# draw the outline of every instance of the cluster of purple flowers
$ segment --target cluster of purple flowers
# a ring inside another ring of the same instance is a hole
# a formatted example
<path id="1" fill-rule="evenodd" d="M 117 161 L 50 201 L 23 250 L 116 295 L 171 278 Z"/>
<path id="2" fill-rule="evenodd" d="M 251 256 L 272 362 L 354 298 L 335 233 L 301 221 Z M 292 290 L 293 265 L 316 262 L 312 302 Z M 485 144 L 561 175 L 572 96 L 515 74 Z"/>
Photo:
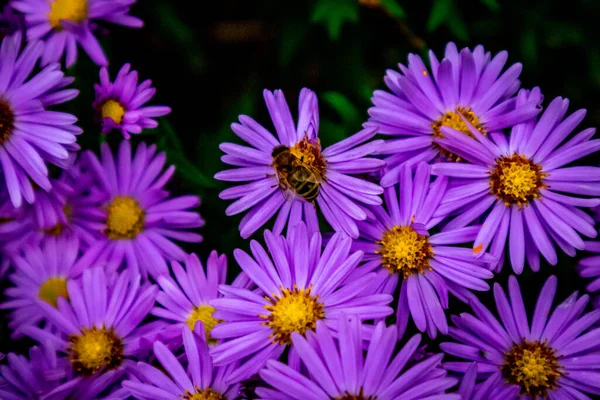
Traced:
<path id="1" fill-rule="evenodd" d="M 244 239 L 262 230 L 246 251 L 237 248 L 232 255 L 242 271 L 235 279 L 227 279 L 227 258 L 213 251 L 204 266 L 196 254 L 187 254 L 179 243 L 201 243 L 197 195 L 173 196 L 166 188 L 175 171 L 155 145 L 142 142 L 132 148 L 130 137 L 159 125 L 155 118 L 170 114 L 170 107 L 148 105 L 156 90 L 126 63 L 111 82 L 106 58 L 93 32 L 104 22 L 139 28 L 143 23 L 128 13 L 135 0 L 12 0 L 0 16 L 3 30 L 14 31 L 3 38 L 0 54 L 0 274 L 7 283 L 0 309 L 5 310 L 12 339 L 28 337 L 37 343 L 26 356 L 10 352 L 0 367 L 0 399 L 106 399 L 221 400 L 238 398 L 249 380 L 260 381 L 254 395 L 264 399 L 328 400 L 585 399 L 600 395 L 600 300 L 575 293 L 553 308 L 557 278 L 548 278 L 529 319 L 517 277 L 510 276 L 507 295 L 499 283 L 493 283 L 496 316 L 477 299 L 507 262 L 518 276 L 528 267 L 538 273 L 543 259 L 556 265 L 559 253 L 574 257 L 577 249 L 600 254 L 600 243 L 582 239 L 596 237 L 596 216 L 588 211 L 600 204 L 600 168 L 575 163 L 600 149 L 594 128 L 573 133 L 585 116 L 585 109 L 568 113 L 568 99 L 556 98 L 544 110 L 541 90 L 520 88 L 520 63 L 506 68 L 507 52 L 493 56 L 481 46 L 459 50 L 450 42 L 441 61 L 430 51 L 429 69 L 417 54 L 384 77 L 390 91 L 376 91 L 364 129 L 323 150 L 319 138 L 318 96 L 309 89 L 301 89 L 295 120 L 282 91 L 263 91 L 274 132 L 245 115 L 231 130 L 247 144 L 222 143 L 223 162 L 232 166 L 214 178 L 237 184 L 220 192 L 221 199 L 232 200 L 226 215 L 245 213 L 238 228 Z M 117 129 L 124 138 L 116 149 L 103 143 L 98 152 L 79 149 L 77 118 L 59 108 L 79 94 L 60 67 L 76 62 L 78 45 L 101 67 L 92 107 L 103 135 Z M 580 259 L 578 274 L 591 279 L 586 290 L 600 292 L 600 255 Z M 402 338 L 412 326 L 432 339 L 447 336 L 436 353 L 424 348 L 421 333 Z M 450 295 L 473 310 L 448 319 Z M 59 167 L 60 174 L 54 177 L 48 165 Z"/>

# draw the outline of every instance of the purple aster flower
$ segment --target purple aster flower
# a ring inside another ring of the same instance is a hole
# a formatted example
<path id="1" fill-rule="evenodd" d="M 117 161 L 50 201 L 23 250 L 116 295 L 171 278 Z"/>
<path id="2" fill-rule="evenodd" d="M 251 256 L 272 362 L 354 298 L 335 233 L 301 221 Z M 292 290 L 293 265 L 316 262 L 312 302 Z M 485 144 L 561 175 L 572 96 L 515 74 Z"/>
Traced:
<path id="1" fill-rule="evenodd" d="M 134 275 L 127 271 L 111 277 L 106 276 L 102 268 L 92 268 L 83 272 L 82 280 L 72 280 L 67 283 L 68 302 L 64 297 L 58 297 L 58 308 L 42 300 L 37 301 L 46 318 L 61 332 L 57 334 L 32 326 L 22 328 L 23 333 L 42 343 L 50 342 L 70 363 L 75 372 L 72 379 L 60 386 L 64 389 L 77 385 L 81 382 L 85 385 L 110 385 L 118 379 L 127 365 L 133 363 L 128 358 L 134 356 L 140 351 L 138 326 L 148 314 L 154 303 L 158 288 L 148 283 L 141 285 L 140 275 Z"/>
<path id="2" fill-rule="evenodd" d="M 584 278 L 588 278 L 593 279 L 586 285 L 586 290 L 589 292 L 600 292 L 600 253 L 600 241 L 584 241 L 585 251 L 593 254 L 583 258 L 579 261 L 578 268 L 579 275 Z M 600 298 L 596 298 L 594 303 L 600 301 Z"/>
<path id="3" fill-rule="evenodd" d="M 189 230 L 203 226 L 204 222 L 198 213 L 189 210 L 199 205 L 199 197 L 191 195 L 171 198 L 169 193 L 163 188 L 173 175 L 174 167 L 172 166 L 163 171 L 166 158 L 165 153 L 156 153 L 156 145 L 147 146 L 142 142 L 133 156 L 130 141 L 124 140 L 120 145 L 116 161 L 107 143 L 102 145 L 100 160 L 91 151 L 85 154 L 91 172 L 95 175 L 96 185 L 90 190 L 99 191 L 106 194 L 106 200 L 100 220 L 103 224 L 102 235 L 87 251 L 75 267 L 77 271 L 100 263 L 106 263 L 109 273 L 125 265 L 135 273 L 150 274 L 155 277 L 168 272 L 167 262 L 173 260 L 183 261 L 188 255 L 170 239 L 188 242 L 201 242 L 202 236 Z"/>
<path id="4" fill-rule="evenodd" d="M 147 80 L 138 85 L 138 71 L 130 71 L 130 64 L 125 64 L 120 70 L 114 82 L 110 82 L 108 71 L 104 66 L 100 71 L 100 84 L 95 85 L 96 98 L 93 107 L 97 112 L 98 118 L 102 123 L 102 133 L 107 133 L 114 129 L 118 129 L 126 139 L 130 139 L 130 134 L 139 134 L 144 129 L 156 128 L 158 124 L 153 118 L 170 114 L 171 108 L 164 106 L 143 106 L 155 95 L 156 89 L 151 86 L 152 82 Z"/>
<path id="5" fill-rule="evenodd" d="M 430 184 L 430 166 L 420 162 L 413 177 L 410 166 L 405 165 L 400 168 L 399 197 L 394 185 L 385 189 L 385 205 L 370 208 L 375 217 L 359 224 L 361 237 L 353 242 L 352 250 L 364 250 L 363 265 L 353 273 L 355 279 L 364 274 L 376 271 L 380 281 L 379 286 L 384 293 L 393 293 L 399 281 L 401 287 L 397 315 L 397 325 L 402 335 L 410 315 L 420 331 L 427 331 L 430 337 L 435 338 L 438 330 L 447 335 L 448 327 L 444 309 L 448 308 L 448 291 L 464 299 L 466 289 L 482 291 L 489 290 L 489 285 L 483 280 L 494 277 L 489 268 L 489 263 L 495 260 L 487 254 L 477 259 L 470 249 L 457 246 L 474 240 L 481 227 L 473 226 L 431 234 L 443 217 L 433 217 L 445 195 L 448 179 L 442 176 Z"/>
<path id="6" fill-rule="evenodd" d="M 66 54 L 66 66 L 70 67 L 77 59 L 77 48 L 79 44 L 97 65 L 107 65 L 108 61 L 94 33 L 100 23 L 110 23 L 138 29 L 143 26 L 143 21 L 129 14 L 130 8 L 137 0 L 11 0 L 10 5 L 24 14 L 27 27 L 27 34 L 28 40 L 44 40 L 45 46 L 42 61 L 44 65 L 55 62 L 60 62 L 64 54 Z"/>
<path id="7" fill-rule="evenodd" d="M 162 332 L 163 338 L 168 337 L 169 339 L 181 336 L 181 328 L 186 326 L 192 331 L 198 321 L 202 321 L 205 331 L 205 335 L 209 344 L 216 343 L 211 337 L 212 328 L 220 322 L 212 316 L 216 309 L 209 304 L 211 300 L 221 297 L 218 291 L 219 285 L 226 283 L 227 261 L 225 254 L 220 256 L 214 250 L 208 258 L 206 272 L 197 256 L 193 253 L 185 259 L 185 269 L 178 262 L 172 262 L 171 266 L 175 279 L 168 275 L 162 275 L 156 279 L 161 288 L 156 301 L 163 307 L 156 307 L 150 312 L 155 316 L 169 321 L 168 332 Z"/>
<path id="8" fill-rule="evenodd" d="M 83 380 L 74 376 L 74 372 L 69 361 L 59 356 L 50 341 L 44 345 L 31 347 L 29 351 L 29 358 L 13 353 L 7 355 L 8 364 L 0 366 L 0 397 L 4 400 L 33 400 L 44 399 L 61 400 L 76 399 L 80 400 L 125 399 L 126 397 L 120 396 L 118 388 L 110 388 L 110 382 L 122 375 L 124 371 L 111 371 L 105 376 L 112 379 Z M 65 382 L 70 382 L 67 386 Z"/>
<path id="9" fill-rule="evenodd" d="M 124 381 L 123 385 L 136 399 L 163 400 L 185 399 L 192 400 L 233 400 L 239 397 L 239 384 L 232 385 L 228 383 L 228 376 L 236 366 L 235 364 L 224 367 L 215 367 L 209 354 L 209 347 L 205 339 L 203 327 L 199 323 L 194 333 L 186 327 L 180 329 L 185 351 L 185 359 L 184 363 L 177 357 L 162 343 L 158 341 L 154 343 L 154 354 L 163 367 L 163 371 L 143 362 L 138 363 L 135 374 L 139 377 L 139 382 L 131 380 Z"/>
<path id="10" fill-rule="evenodd" d="M 264 235 L 268 252 L 255 240 L 250 245 L 253 257 L 238 249 L 234 251 L 234 255 L 242 270 L 265 295 L 244 289 L 223 285 L 219 288 L 224 297 L 210 302 L 217 309 L 213 317 L 223 321 L 212 329 L 212 338 L 225 339 L 210 351 L 216 365 L 223 365 L 247 359 L 232 375 L 231 380 L 242 380 L 256 373 L 268 359 L 278 358 L 287 346 L 292 345 L 291 335 L 294 331 L 302 335 L 315 329 L 318 320 L 330 325 L 338 319 L 341 313 L 355 314 L 360 320 L 372 320 L 382 318 L 393 313 L 389 306 L 392 296 L 385 294 L 372 294 L 372 287 L 365 283 L 374 278 L 375 274 L 367 274 L 355 280 L 347 279 L 362 259 L 363 252 L 350 253 L 351 239 L 342 233 L 336 233 L 322 250 L 321 233 L 308 234 L 306 225 L 301 222 L 292 229 L 285 239 L 266 230 Z M 292 346 L 288 356 L 290 363 L 296 363 L 298 355 Z"/>
<path id="11" fill-rule="evenodd" d="M 377 324 L 365 355 L 362 354 L 364 346 L 361 337 L 361 327 L 358 319 L 353 316 L 339 319 L 338 338 L 336 343 L 333 332 L 321 321 L 317 322 L 316 332 L 308 332 L 306 337 L 294 332 L 292 336 L 292 341 L 307 372 L 303 374 L 279 361 L 271 360 L 267 362 L 267 367 L 260 372 L 260 376 L 275 389 L 258 388 L 256 393 L 266 400 L 308 399 L 321 400 L 337 399 L 346 400 L 403 399 L 401 400 L 461 400 L 459 394 L 446 394 L 445 391 L 458 383 L 456 379 L 448 377 L 446 371 L 441 368 L 442 353 L 407 366 L 419 348 L 420 335 L 413 336 L 399 351 L 395 351 L 398 336 L 396 326 L 386 327 L 384 321 Z"/>
<path id="12" fill-rule="evenodd" d="M 50 238 L 41 245 L 29 246 L 22 254 L 12 258 L 12 263 L 15 267 L 15 271 L 10 277 L 13 286 L 4 291 L 7 300 L 0 305 L 0 309 L 13 310 L 9 315 L 10 321 L 9 326 L 13 331 L 12 337 L 16 338 L 22 335 L 20 329 L 25 326 L 36 326 L 45 321 L 45 317 L 39 306 L 40 299 L 57 308 L 59 296 L 68 299 L 67 288 L 67 283 L 73 279 L 72 268 L 79 254 L 79 244 L 77 239 L 71 238 Z"/>
<path id="13" fill-rule="evenodd" d="M 492 398 L 492 392 L 495 392 L 495 398 L 502 399 L 514 399 L 519 398 L 520 389 L 519 386 L 513 385 L 505 385 L 504 389 L 497 390 L 497 386 L 500 381 L 505 378 L 498 374 L 494 379 L 487 380 L 485 384 L 477 385 L 477 376 L 478 370 L 477 363 L 472 363 L 467 369 L 461 379 L 461 383 L 458 392 L 463 400 L 479 400 Z"/>
<path id="14" fill-rule="evenodd" d="M 54 237 L 73 236 L 81 240 L 83 249 L 87 248 L 101 236 L 101 231 L 104 227 L 103 223 L 98 221 L 105 215 L 100 206 L 106 198 L 106 194 L 98 191 L 89 191 L 94 179 L 91 173 L 85 171 L 81 162 L 78 162 L 63 172 L 60 178 L 51 180 L 52 188 L 48 193 L 40 189 L 35 190 L 36 201 L 32 204 L 25 207 L 25 213 L 31 216 L 36 231 L 34 235 L 41 240 L 48 237 Z"/>
<path id="15" fill-rule="evenodd" d="M 41 398 L 42 395 L 49 393 L 62 384 L 68 376 L 70 368 L 68 361 L 58 357 L 54 348 L 50 345 L 41 347 L 35 346 L 31 347 L 29 351 L 29 359 L 22 355 L 11 353 L 7 355 L 7 365 L 0 365 L 0 398 L 7 400 L 19 400 L 28 399 L 35 400 Z"/>
<path id="16" fill-rule="evenodd" d="M 222 191 L 220 197 L 227 200 L 236 199 L 226 210 L 227 215 L 234 215 L 250 209 L 240 223 L 240 235 L 246 239 L 278 212 L 273 229 L 274 234 L 281 234 L 286 224 L 291 228 L 301 220 L 305 221 L 311 233 L 318 231 L 317 206 L 335 231 L 343 231 L 352 237 L 358 237 L 357 221 L 366 219 L 367 214 L 362 205 L 380 205 L 382 188 L 373 183 L 351 176 L 380 170 L 386 164 L 382 161 L 366 157 L 382 147 L 382 140 L 360 145 L 375 135 L 375 128 L 366 129 L 322 151 L 318 136 L 319 122 L 318 102 L 315 93 L 305 88 L 300 92 L 298 121 L 295 125 L 282 91 L 264 91 L 264 96 L 277 136 L 273 135 L 249 116 L 240 116 L 239 123 L 232 124 L 232 131 L 253 147 L 248 147 L 225 142 L 219 147 L 227 154 L 222 157 L 223 162 L 240 168 L 223 171 L 216 174 L 215 179 L 234 182 L 250 182 Z"/>
<path id="17" fill-rule="evenodd" d="M 558 263 L 553 241 L 570 256 L 575 256 L 575 249 L 583 249 L 584 244 L 580 234 L 595 238 L 594 219 L 578 208 L 598 206 L 600 199 L 575 197 L 570 195 L 599 196 L 600 192 L 600 168 L 585 166 L 565 167 L 569 164 L 600 149 L 600 140 L 590 140 L 596 129 L 587 129 L 568 139 L 570 134 L 585 116 L 585 110 L 580 110 L 563 119 L 567 111 L 569 100 L 556 98 L 538 120 L 516 126 L 508 139 L 502 134 L 495 134 L 485 137 L 467 121 L 474 138 L 465 135 L 451 128 L 442 128 L 446 137 L 435 140 L 443 147 L 462 157 L 471 163 L 437 163 L 432 168 L 432 173 L 455 178 L 454 187 L 448 191 L 439 209 L 440 217 L 457 209 L 458 216 L 446 225 L 445 230 L 462 228 L 480 216 L 486 217 L 474 243 L 473 253 L 480 254 L 491 245 L 490 253 L 498 259 L 498 270 L 502 267 L 503 254 L 507 237 L 510 245 L 510 258 L 514 273 L 522 273 L 526 257 L 532 270 L 537 271 L 540 265 L 539 252 L 553 265 Z M 528 103 L 532 93 L 520 92 L 516 104 Z"/>
<path id="18" fill-rule="evenodd" d="M 368 111 L 372 119 L 364 126 L 377 126 L 379 133 L 399 137 L 387 141 L 378 153 L 386 156 L 388 168 L 381 181 L 382 187 L 391 186 L 399 180 L 399 167 L 406 162 L 412 165 L 422 161 L 430 162 L 440 154 L 456 161 L 456 155 L 448 149 L 440 148 L 433 138 L 444 138 L 443 127 L 451 127 L 467 135 L 471 135 L 469 128 L 464 121 L 468 121 L 481 134 L 493 133 L 522 123 L 539 114 L 541 96 L 528 98 L 527 102 L 517 103 L 514 95 L 520 87 L 519 77 L 522 67 L 520 63 L 514 64 L 501 74 L 509 53 L 502 51 L 492 58 L 491 52 L 485 52 L 483 46 L 478 46 L 472 51 L 465 47 L 459 53 L 454 43 L 447 44 L 444 57 L 440 63 L 433 52 L 429 52 L 431 72 L 418 55 L 409 54 L 407 67 L 399 63 L 400 72 L 388 70 L 384 81 L 392 93 L 377 90 L 372 99 L 374 106 Z"/>
<path id="19" fill-rule="evenodd" d="M 0 36 L 10 35 L 16 33 L 24 28 L 24 21 L 21 15 L 14 10 L 11 6 L 7 4 L 0 11 Z"/>
<path id="20" fill-rule="evenodd" d="M 72 115 L 60 112 L 45 110 L 48 106 L 59 104 L 76 97 L 79 91 L 72 89 L 65 89 L 74 79 L 65 77 L 58 64 L 51 64 L 28 80 L 32 73 L 43 50 L 42 42 L 30 42 L 21 53 L 21 34 L 4 37 L 0 51 L 0 183 L 6 187 L 14 207 L 20 207 L 23 198 L 31 204 L 34 200 L 32 182 L 47 192 L 51 189 L 46 161 L 64 168 L 68 165 L 70 151 L 76 150 L 76 136 L 83 131 L 74 125 L 77 119 Z"/>
<path id="21" fill-rule="evenodd" d="M 517 387 L 522 400 L 535 398 L 554 399 L 586 399 L 585 393 L 600 395 L 600 371 L 598 343 L 600 328 L 589 329 L 600 320 L 600 309 L 586 314 L 584 310 L 589 300 L 587 295 L 578 297 L 577 291 L 550 314 L 557 284 L 557 277 L 551 276 L 546 282 L 538 298 L 531 323 L 529 323 L 517 278 L 510 276 L 508 288 L 508 298 L 498 283 L 493 288 L 499 320 L 473 296 L 471 303 L 474 315 L 466 313 L 452 319 L 457 327 L 449 330 L 450 336 L 461 343 L 442 343 L 441 347 L 446 353 L 469 361 L 446 362 L 444 368 L 460 373 L 472 372 L 471 362 L 477 362 L 477 379 L 482 387 L 487 387 L 490 399 L 506 398 L 499 395 L 507 393 L 507 388 Z"/>
<path id="22" fill-rule="evenodd" d="M 4 278 L 10 267 L 12 257 L 20 252 L 21 249 L 28 243 L 32 235 L 33 223 L 30 216 L 25 213 L 23 208 L 15 208 L 12 203 L 9 197 L 6 193 L 0 193 L 0 278 Z"/>

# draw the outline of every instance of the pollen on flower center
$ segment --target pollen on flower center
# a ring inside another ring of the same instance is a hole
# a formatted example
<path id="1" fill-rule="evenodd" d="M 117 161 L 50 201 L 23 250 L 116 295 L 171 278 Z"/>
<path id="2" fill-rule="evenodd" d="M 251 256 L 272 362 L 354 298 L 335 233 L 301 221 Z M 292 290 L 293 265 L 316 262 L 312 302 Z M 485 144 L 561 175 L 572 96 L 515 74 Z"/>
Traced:
<path id="1" fill-rule="evenodd" d="M 70 335 L 68 339 L 69 345 L 67 352 L 70 360 L 75 370 L 79 373 L 85 376 L 89 376 L 101 369 L 110 370 L 117 368 L 121 365 L 123 358 L 123 340 L 117 336 L 113 329 L 99 328 L 93 328 L 83 328 L 80 334 L 74 335 Z"/>
<path id="2" fill-rule="evenodd" d="M 459 131 L 471 137 L 474 137 L 469 128 L 461 116 L 465 119 L 476 129 L 483 134 L 487 134 L 484 126 L 480 121 L 478 116 L 474 113 L 470 107 L 457 106 L 457 108 L 453 111 L 447 111 L 444 115 L 434 122 L 432 123 L 433 135 L 438 138 L 443 138 L 444 136 L 440 129 L 444 126 L 449 127 Z M 433 145 L 445 156 L 450 160 L 459 161 L 460 158 L 436 144 Z"/>
<path id="3" fill-rule="evenodd" d="M 4 144 L 8 140 L 12 133 L 14 129 L 15 116 L 10 106 L 6 100 L 0 99 L 0 145 Z"/>
<path id="4" fill-rule="evenodd" d="M 281 297 L 274 296 L 274 300 L 268 297 L 266 297 L 271 303 L 263 307 L 271 313 L 268 315 L 260 315 L 260 317 L 268 320 L 265 324 L 271 327 L 273 331 L 272 337 L 274 343 L 287 344 L 291 344 L 291 335 L 294 331 L 304 336 L 307 331 L 315 331 L 317 321 L 324 318 L 324 305 L 318 301 L 318 296 L 311 296 L 311 287 L 304 289 L 297 289 L 295 286 L 293 290 L 285 289 L 281 288 L 282 293 Z"/>
<path id="5" fill-rule="evenodd" d="M 66 20 L 78 23 L 84 22 L 88 15 L 88 0 L 54 0 L 51 4 L 50 12 L 48 16 L 51 26 L 56 29 L 63 29 L 61 20 Z"/>
<path id="6" fill-rule="evenodd" d="M 43 231 L 48 235 L 57 236 L 61 235 L 64 230 L 65 226 L 63 223 L 59 222 L 54 226 Z M 72 214 L 72 209 L 68 204 L 63 207 L 63 211 L 68 220 L 70 218 Z"/>
<path id="7" fill-rule="evenodd" d="M 101 118 L 103 119 L 108 118 L 112 119 L 113 123 L 120 124 L 123 122 L 123 118 L 125 114 L 125 108 L 117 101 L 110 99 L 102 104 L 101 111 Z"/>
<path id="8" fill-rule="evenodd" d="M 382 265 L 391 272 L 401 274 L 406 279 L 411 275 L 417 273 L 422 273 L 427 269 L 432 269 L 429 265 L 429 261 L 433 256 L 432 246 L 430 245 L 426 236 L 418 234 L 411 226 L 395 226 L 383 233 L 382 241 L 377 242 L 379 248 L 375 253 L 381 255 L 382 259 Z"/>
<path id="9" fill-rule="evenodd" d="M 319 141 L 314 142 L 310 142 L 308 138 L 304 138 L 289 149 L 291 153 L 302 163 L 320 172 L 323 177 L 326 167 L 326 160 L 321 154 L 321 146 Z"/>
<path id="10" fill-rule="evenodd" d="M 526 394 L 534 397 L 539 396 L 546 398 L 548 391 L 557 388 L 558 379 L 561 375 L 561 370 L 555 350 L 547 346 L 546 342 L 539 342 L 535 341 L 529 342 L 524 340 L 521 344 L 514 344 L 511 350 L 507 351 L 505 355 L 505 362 L 501 369 L 503 375 L 507 382 L 521 387 L 521 394 Z"/>
<path id="11" fill-rule="evenodd" d="M 216 344 L 218 340 L 211 338 L 210 334 L 213 328 L 222 321 L 217 319 L 213 317 L 213 313 L 216 311 L 215 308 L 209 305 L 202 305 L 200 306 L 196 306 L 190 314 L 187 320 L 187 324 L 191 331 L 193 330 L 196 324 L 196 322 L 201 321 L 203 324 L 208 345 L 209 344 Z"/>
<path id="12" fill-rule="evenodd" d="M 106 234 L 111 239 L 133 239 L 141 232 L 144 226 L 145 214 L 137 201 L 130 197 L 117 197 L 108 205 L 107 210 L 108 214 L 106 223 L 107 225 Z"/>
<path id="13" fill-rule="evenodd" d="M 201 391 L 200 389 L 196 388 L 196 391 L 193 393 L 188 392 L 187 389 L 183 397 L 184 400 L 223 400 L 226 398 L 221 394 L 214 391 L 210 388 L 207 388 Z"/>
<path id="14" fill-rule="evenodd" d="M 509 157 L 503 157 L 496 160 L 496 165 L 492 171 L 490 180 L 491 192 L 504 202 L 508 206 L 516 203 L 520 208 L 526 205 L 532 200 L 540 197 L 539 192 L 541 188 L 547 187 L 543 182 L 543 178 L 549 175 L 542 172 L 542 167 L 522 155 L 515 154 Z"/>
<path id="15" fill-rule="evenodd" d="M 38 297 L 42 300 L 48 303 L 54 307 L 57 307 L 58 297 L 62 297 L 68 299 L 67 283 L 65 278 L 61 277 L 53 277 L 45 281 L 39 288 Z"/>
<path id="16" fill-rule="evenodd" d="M 359 393 L 360 394 L 354 395 L 351 394 L 346 391 L 344 396 L 340 397 L 337 397 L 333 400 L 377 400 L 377 396 L 365 396 L 363 392 L 364 389 L 361 386 Z"/>

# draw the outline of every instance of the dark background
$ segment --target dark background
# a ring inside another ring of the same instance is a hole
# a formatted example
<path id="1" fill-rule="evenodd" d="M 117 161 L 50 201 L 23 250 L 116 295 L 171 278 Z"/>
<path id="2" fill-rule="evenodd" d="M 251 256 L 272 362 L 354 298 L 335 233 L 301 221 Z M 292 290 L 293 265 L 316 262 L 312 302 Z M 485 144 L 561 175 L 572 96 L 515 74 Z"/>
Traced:
<path id="1" fill-rule="evenodd" d="M 109 26 L 101 41 L 109 57 L 112 78 L 124 62 L 131 62 L 143 80 L 151 77 L 158 91 L 153 103 L 172 106 L 172 114 L 160 120 L 160 127 L 131 139 L 157 143 L 178 170 L 171 188 L 175 194 L 195 193 L 203 199 L 200 212 L 207 222 L 201 230 L 205 242 L 185 248 L 200 254 L 203 260 L 213 248 L 230 256 L 230 279 L 239 271 L 231 256 L 234 247 L 248 248 L 248 242 L 240 239 L 237 227 L 242 215 L 227 217 L 224 211 L 228 204 L 218 198 L 218 193 L 228 185 L 214 180 L 213 175 L 226 167 L 220 160 L 219 143 L 227 141 L 240 142 L 228 127 L 241 114 L 251 115 L 268 128 L 272 128 L 262 97 L 262 89 L 283 89 L 295 116 L 297 108 L 297 96 L 301 87 L 309 87 L 319 94 L 321 116 L 320 137 L 325 146 L 358 131 L 365 120 L 373 90 L 383 87 L 384 70 L 406 62 L 408 53 L 426 54 L 430 48 L 441 58 L 445 44 L 453 40 L 459 48 L 481 44 L 492 53 L 508 49 L 510 63 L 523 62 L 522 87 L 540 86 L 548 104 L 556 95 L 571 99 L 571 111 L 586 107 L 589 113 L 581 128 L 598 125 L 600 121 L 600 50 L 598 18 L 600 2 L 592 0 L 507 1 L 493 0 L 360 0 L 268 1 L 237 1 L 143 0 L 133 7 L 132 13 L 145 21 L 145 28 L 138 30 Z M 82 147 L 96 150 L 100 141 L 105 139 L 115 145 L 121 140 L 117 131 L 103 138 L 93 120 L 93 84 L 98 81 L 98 68 L 81 52 L 78 62 L 68 73 L 77 77 L 75 84 L 82 94 L 67 107 L 79 117 L 85 132 L 80 138 Z M 574 268 L 577 260 L 561 255 L 558 266 L 550 267 L 543 261 L 541 272 L 534 274 L 527 269 L 519 278 L 530 313 L 543 283 L 552 272 L 559 276 L 558 297 L 561 301 L 574 290 L 584 290 L 584 281 L 579 279 Z M 505 286 L 511 269 L 507 264 L 496 280 Z M 453 314 L 466 309 L 456 299 L 450 304 Z M 16 347 L 2 334 L 2 352 Z M 484 303 L 493 306 L 492 291 L 482 294 Z"/>

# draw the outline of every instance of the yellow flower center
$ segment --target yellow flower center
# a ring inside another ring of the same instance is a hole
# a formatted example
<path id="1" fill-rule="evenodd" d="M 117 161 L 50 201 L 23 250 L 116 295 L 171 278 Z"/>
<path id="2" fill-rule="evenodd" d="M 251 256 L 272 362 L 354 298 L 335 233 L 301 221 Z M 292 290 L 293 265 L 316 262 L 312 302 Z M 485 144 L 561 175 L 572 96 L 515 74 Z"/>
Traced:
<path id="1" fill-rule="evenodd" d="M 0 99 L 0 145 L 4 144 L 8 139 L 12 133 L 14 129 L 14 125 L 15 119 L 14 114 L 10 106 L 6 100 Z"/>
<path id="2" fill-rule="evenodd" d="M 43 232 L 49 235 L 56 236 L 58 236 L 62 234 L 64 230 L 65 226 L 64 224 L 59 222 L 54 226 L 50 228 L 46 229 L 43 230 Z M 68 204 L 63 207 L 63 212 L 69 221 L 72 214 L 72 209 Z"/>
<path id="3" fill-rule="evenodd" d="M 282 293 L 281 297 L 274 296 L 274 300 L 268 297 L 265 298 L 272 303 L 263 307 L 271 314 L 258 316 L 268 320 L 265 324 L 271 327 L 273 331 L 272 337 L 274 343 L 287 344 L 291 344 L 291 333 L 296 332 L 304 336 L 306 332 L 315 330 L 317 321 L 324 318 L 324 305 L 318 301 L 318 296 L 311 296 L 311 287 L 304 289 L 297 289 L 295 286 L 293 290 L 285 289 L 281 288 Z"/>
<path id="4" fill-rule="evenodd" d="M 99 328 L 83 328 L 80 334 L 76 335 L 70 335 L 68 339 L 69 345 L 67 352 L 75 370 L 82 375 L 89 376 L 101 369 L 108 370 L 115 369 L 121 365 L 123 358 L 123 341 L 115 333 L 113 329 Z"/>
<path id="5" fill-rule="evenodd" d="M 496 160 L 496 165 L 492 171 L 490 180 L 491 192 L 504 202 L 508 206 L 516 204 L 521 208 L 534 199 L 539 198 L 539 189 L 547 187 L 543 182 L 543 178 L 549 175 L 542 172 L 542 167 L 523 156 L 515 153 L 513 156 L 500 158 Z"/>
<path id="6" fill-rule="evenodd" d="M 67 283 L 65 278 L 61 277 L 54 277 L 49 279 L 40 286 L 38 294 L 38 297 L 42 300 L 48 303 L 54 307 L 57 307 L 58 297 L 62 297 L 68 299 Z"/>
<path id="7" fill-rule="evenodd" d="M 58 236 L 61 235 L 64 230 L 64 225 L 61 223 L 59 223 L 54 226 L 50 228 L 42 230 L 46 233 L 46 234 L 54 236 Z"/>
<path id="8" fill-rule="evenodd" d="M 429 259 L 433 258 L 432 246 L 429 244 L 427 236 L 420 235 L 410 226 L 396 226 L 384 232 L 382 240 L 378 242 L 379 248 L 376 253 L 382 255 L 382 265 L 393 273 L 399 273 L 406 279 L 411 275 L 417 273 L 422 273 L 427 269 L 431 269 L 429 265 Z"/>
<path id="9" fill-rule="evenodd" d="M 474 137 L 469 128 L 461 116 L 465 118 L 472 126 L 480 132 L 485 135 L 486 131 L 484 125 L 479 121 L 479 117 L 474 113 L 470 107 L 463 107 L 459 106 L 453 111 L 448 111 L 440 118 L 432 124 L 433 133 L 434 137 L 441 138 L 445 138 L 441 130 L 443 126 L 452 128 L 461 132 L 471 137 Z M 440 152 L 442 154 L 451 160 L 460 161 L 460 157 L 457 156 L 435 144 L 434 145 Z"/>
<path id="10" fill-rule="evenodd" d="M 117 101 L 110 99 L 102 104 L 101 111 L 101 115 L 102 119 L 106 118 L 110 118 L 114 123 L 120 124 L 123 122 L 123 118 L 125 114 L 125 108 Z"/>
<path id="11" fill-rule="evenodd" d="M 88 4 L 87 0 L 56 0 L 51 3 L 51 9 L 48 17 L 52 27 L 59 30 L 63 29 L 61 22 L 63 19 L 77 23 L 83 22 L 88 16 Z"/>
<path id="12" fill-rule="evenodd" d="M 209 305 L 201 305 L 194 308 L 187 320 L 187 324 L 190 330 L 194 330 L 196 322 L 200 321 L 204 324 L 205 335 L 207 339 L 207 344 L 216 344 L 218 341 L 215 339 L 211 338 L 210 334 L 213 328 L 222 321 L 217 319 L 213 317 L 213 313 L 216 311 L 215 308 Z"/>
<path id="13" fill-rule="evenodd" d="M 320 141 L 312 142 L 307 139 L 309 138 L 304 138 L 293 146 L 290 149 L 291 154 L 297 159 L 304 164 L 320 171 L 324 171 L 326 167 L 326 162 L 324 158 L 321 154 L 321 148 Z"/>
<path id="14" fill-rule="evenodd" d="M 547 346 L 546 342 L 532 342 L 524 341 L 520 344 L 514 344 L 511 350 L 507 351 L 505 355 L 505 362 L 501 369 L 503 375 L 509 384 L 519 385 L 521 388 L 521 394 L 526 394 L 534 397 L 539 396 L 546 398 L 549 390 L 555 390 L 558 386 L 558 380 L 561 375 L 562 369 L 558 363 L 558 358 L 555 350 Z"/>
<path id="15" fill-rule="evenodd" d="M 143 229 L 144 225 L 145 213 L 141 208 L 137 201 L 130 197 L 117 197 L 108 205 L 107 210 L 108 214 L 106 223 L 107 225 L 106 234 L 111 239 L 134 239 Z"/>
<path id="16" fill-rule="evenodd" d="M 226 398 L 221 394 L 217 393 L 210 388 L 207 388 L 201 391 L 197 387 L 195 393 L 191 393 L 186 391 L 184 396 L 182 396 L 184 400 L 223 400 Z"/>

